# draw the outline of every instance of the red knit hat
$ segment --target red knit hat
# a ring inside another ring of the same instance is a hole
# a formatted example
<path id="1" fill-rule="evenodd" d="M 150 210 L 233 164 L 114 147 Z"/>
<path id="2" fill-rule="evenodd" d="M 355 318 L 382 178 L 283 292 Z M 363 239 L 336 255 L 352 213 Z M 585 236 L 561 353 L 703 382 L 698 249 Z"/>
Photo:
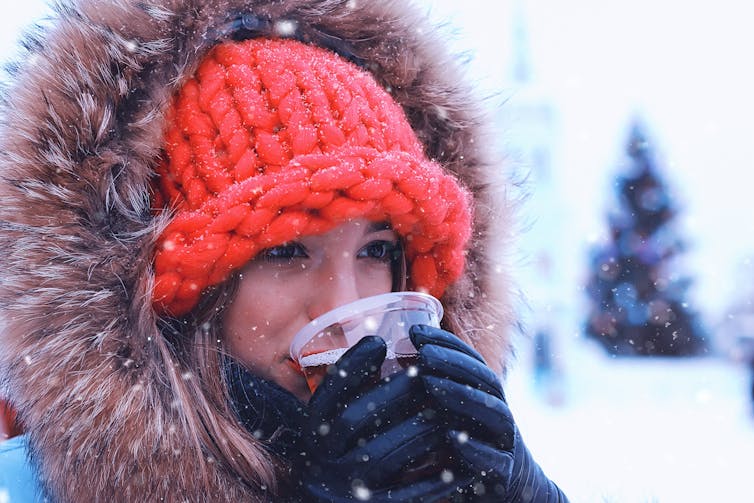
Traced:
<path id="1" fill-rule="evenodd" d="M 331 52 L 292 40 L 255 39 L 218 44 L 205 58 L 194 77 L 181 88 L 168 111 L 164 161 L 158 169 L 159 179 L 153 202 L 156 208 L 174 208 L 177 214 L 159 238 L 154 261 L 155 272 L 154 303 L 156 311 L 180 317 L 196 306 L 204 288 L 221 283 L 263 249 L 294 240 L 299 236 L 324 233 L 350 219 L 363 217 L 373 221 L 388 221 L 405 242 L 411 290 L 424 290 L 438 297 L 463 271 L 465 247 L 472 227 L 468 196 L 455 179 L 437 164 L 428 160 L 399 106 L 371 75 Z"/>

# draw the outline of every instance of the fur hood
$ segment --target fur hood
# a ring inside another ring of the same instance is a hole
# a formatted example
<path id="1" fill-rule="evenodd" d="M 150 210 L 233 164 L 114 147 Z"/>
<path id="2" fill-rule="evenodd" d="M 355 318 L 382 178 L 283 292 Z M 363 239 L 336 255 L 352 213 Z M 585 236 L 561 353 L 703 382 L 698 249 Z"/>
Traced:
<path id="1" fill-rule="evenodd" d="M 443 295 L 447 327 L 473 342 L 495 369 L 503 371 L 511 318 L 508 278 L 497 261 L 510 228 L 507 195 L 500 185 L 500 167 L 483 135 L 481 107 L 471 98 L 458 63 L 444 52 L 443 42 L 417 10 L 403 0 L 66 0 L 59 2 L 55 18 L 24 42 L 29 52 L 11 70 L 12 81 L 4 90 L 0 113 L 0 255 L 4 258 L 0 274 L 0 374 L 28 434 L 32 457 L 48 494 L 56 501 L 212 501 L 264 499 L 264 490 L 244 483 L 208 459 L 183 455 L 190 447 L 182 411 L 195 406 L 191 398 L 175 391 L 173 381 L 184 377 L 169 345 L 162 342 L 151 300 L 153 247 L 167 221 L 150 213 L 149 182 L 160 153 L 166 104 L 212 45 L 255 19 L 266 19 L 275 32 L 293 32 L 304 41 L 348 51 L 365 65 L 404 109 L 428 156 L 456 175 L 474 196 L 474 228 L 464 276 Z"/>

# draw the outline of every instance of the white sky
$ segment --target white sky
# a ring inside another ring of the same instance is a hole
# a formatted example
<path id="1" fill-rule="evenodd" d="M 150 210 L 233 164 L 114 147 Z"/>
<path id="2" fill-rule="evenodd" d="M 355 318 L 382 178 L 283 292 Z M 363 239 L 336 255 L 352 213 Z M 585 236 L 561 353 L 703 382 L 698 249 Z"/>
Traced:
<path id="1" fill-rule="evenodd" d="M 733 0 L 706 2 L 632 0 L 628 1 L 573 0 L 566 2 L 531 0 L 521 3 L 527 15 L 529 51 L 538 93 L 549 96 L 560 112 L 557 166 L 553 167 L 561 199 L 560 232 L 552 247 L 563 250 L 560 293 L 574 292 L 583 276 L 586 245 L 604 233 L 605 209 L 613 200 L 611 183 L 625 143 L 627 123 L 636 112 L 643 117 L 657 149 L 658 160 L 666 169 L 663 176 L 684 212 L 679 220 L 690 249 L 686 256 L 690 274 L 697 277 L 692 299 L 708 320 L 715 321 L 732 295 L 754 278 L 745 258 L 754 254 L 754 201 L 751 196 L 751 185 L 754 180 L 754 98 L 754 68 L 750 63 L 754 37 L 746 4 Z M 477 53 L 475 63 L 485 77 L 484 85 L 507 92 L 511 88 L 510 69 L 511 17 L 516 1 L 430 0 L 435 6 L 434 14 L 449 21 L 458 32 L 456 43 Z M 532 239 L 541 240 L 548 226 L 538 230 L 535 222 Z M 511 103 L 517 99 L 515 92 L 510 92 Z"/>
<path id="2" fill-rule="evenodd" d="M 628 121 L 635 111 L 644 117 L 667 169 L 665 176 L 685 211 L 681 221 L 691 248 L 687 258 L 697 279 L 694 294 L 699 310 L 714 320 L 735 291 L 754 277 L 754 271 L 742 265 L 745 257 L 754 254 L 754 201 L 750 194 L 754 167 L 754 98 L 754 69 L 749 52 L 754 45 L 754 30 L 749 29 L 746 3 L 739 0 L 694 3 L 677 0 L 654 1 L 530 0 L 521 3 L 527 15 L 529 50 L 538 92 L 550 98 L 559 111 L 558 157 L 554 168 L 561 208 L 561 228 L 553 247 L 560 250 L 561 279 L 558 294 L 577 292 L 586 261 L 585 247 L 603 232 L 605 209 L 612 197 L 612 177 L 623 148 Z M 433 15 L 449 24 L 455 34 L 454 47 L 472 51 L 477 84 L 515 102 L 517 97 L 510 76 L 511 19 L 515 0 L 422 0 L 432 6 Z M 27 0 L 3 13 L 3 28 L 0 32 L 0 58 L 11 54 L 20 29 L 47 12 L 44 0 Z M 539 241 L 547 227 L 537 228 L 536 221 L 530 236 Z"/>

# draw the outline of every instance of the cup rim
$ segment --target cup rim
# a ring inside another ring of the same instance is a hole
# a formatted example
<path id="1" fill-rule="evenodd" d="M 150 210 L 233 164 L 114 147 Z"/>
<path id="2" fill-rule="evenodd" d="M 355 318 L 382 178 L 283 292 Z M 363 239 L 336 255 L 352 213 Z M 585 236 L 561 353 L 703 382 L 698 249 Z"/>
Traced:
<path id="1" fill-rule="evenodd" d="M 346 316 L 350 314 L 355 314 L 370 310 L 396 301 L 414 300 L 423 304 L 433 306 L 439 320 L 443 320 L 444 310 L 440 301 L 435 297 L 423 292 L 409 291 L 400 291 L 398 292 L 390 292 L 362 298 L 340 306 L 316 318 L 308 323 L 297 332 L 291 342 L 289 351 L 292 359 L 297 362 L 299 352 L 303 347 L 320 328 L 329 326 Z"/>

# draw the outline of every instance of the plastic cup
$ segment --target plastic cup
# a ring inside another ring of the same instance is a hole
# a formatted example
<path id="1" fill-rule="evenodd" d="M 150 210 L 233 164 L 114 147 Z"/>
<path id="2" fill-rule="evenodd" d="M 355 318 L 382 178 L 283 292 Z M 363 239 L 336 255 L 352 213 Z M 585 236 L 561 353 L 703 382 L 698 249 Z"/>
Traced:
<path id="1" fill-rule="evenodd" d="M 384 294 L 363 298 L 330 311 L 313 320 L 301 329 L 294 337 L 290 347 L 291 358 L 299 365 L 312 393 L 324 377 L 328 367 L 337 361 L 344 353 L 364 336 L 375 335 L 385 340 L 387 347 L 387 355 L 381 369 L 381 376 L 386 376 L 408 366 L 416 359 L 417 351 L 409 339 L 409 329 L 412 325 L 421 324 L 439 327 L 443 314 L 442 304 L 435 297 L 419 292 L 393 292 Z"/>

